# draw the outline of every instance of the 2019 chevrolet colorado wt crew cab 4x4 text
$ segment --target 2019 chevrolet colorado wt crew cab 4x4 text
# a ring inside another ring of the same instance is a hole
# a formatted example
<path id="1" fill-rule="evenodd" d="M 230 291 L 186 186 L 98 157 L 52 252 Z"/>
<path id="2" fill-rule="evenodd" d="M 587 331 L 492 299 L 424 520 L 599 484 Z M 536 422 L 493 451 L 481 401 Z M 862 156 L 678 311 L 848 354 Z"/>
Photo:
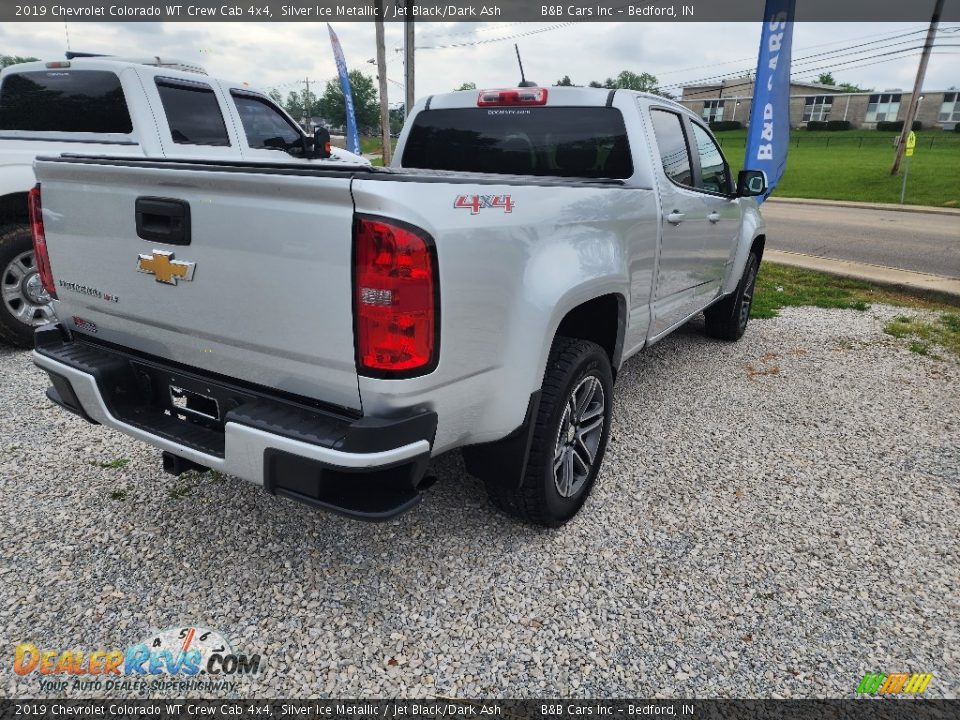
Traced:
<path id="1" fill-rule="evenodd" d="M 38 330 L 34 360 L 52 378 L 49 399 L 91 421 L 113 427 L 161 448 L 168 470 L 209 467 L 255 482 L 272 492 L 366 519 L 385 519 L 418 502 L 429 457 L 461 447 L 469 470 L 483 479 L 495 504 L 534 523 L 556 527 L 576 514 L 597 478 L 609 434 L 615 374 L 626 359 L 705 310 L 708 333 L 735 341 L 745 329 L 766 236 L 754 196 L 766 192 L 763 173 L 744 170 L 735 186 L 718 144 L 697 116 L 661 97 L 632 92 L 569 88 L 522 88 L 432 96 L 417 103 L 401 135 L 393 168 L 269 165 L 256 162 L 70 156 L 38 159 L 31 211 L 39 264 L 61 323 Z"/>
<path id="2" fill-rule="evenodd" d="M 71 153 L 108 153 L 114 156 L 162 158 L 277 161 L 321 164 L 312 149 L 314 140 L 304 136 L 294 121 L 265 94 L 240 83 L 210 78 L 203 68 L 169 58 L 153 57 L 130 59 L 98 56 L 76 57 L 71 53 L 66 60 L 23 63 L 5 68 L 0 74 L 0 340 L 23 346 L 33 346 L 33 329 L 54 319 L 50 299 L 40 281 L 30 237 L 27 195 L 36 182 L 32 165 L 38 155 Z M 335 160 L 368 164 L 363 158 L 335 147 L 329 151 Z"/>

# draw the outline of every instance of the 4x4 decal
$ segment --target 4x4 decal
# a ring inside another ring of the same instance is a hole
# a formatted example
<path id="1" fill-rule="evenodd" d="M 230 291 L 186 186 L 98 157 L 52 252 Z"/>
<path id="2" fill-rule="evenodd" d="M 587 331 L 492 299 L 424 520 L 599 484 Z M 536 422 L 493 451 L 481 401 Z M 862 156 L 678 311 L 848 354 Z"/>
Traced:
<path id="1" fill-rule="evenodd" d="M 488 208 L 500 209 L 507 213 L 511 213 L 515 205 L 510 195 L 458 195 L 454 203 L 454 208 L 469 208 L 471 211 L 471 215 L 479 214 L 480 210 Z"/>

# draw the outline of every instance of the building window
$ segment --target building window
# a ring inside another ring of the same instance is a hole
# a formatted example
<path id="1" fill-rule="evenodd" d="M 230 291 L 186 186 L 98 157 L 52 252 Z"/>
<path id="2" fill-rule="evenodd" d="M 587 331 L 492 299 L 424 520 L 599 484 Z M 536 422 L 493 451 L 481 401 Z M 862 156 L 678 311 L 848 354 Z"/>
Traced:
<path id="1" fill-rule="evenodd" d="M 945 93 L 943 103 L 941 106 L 938 117 L 938 122 L 945 123 L 960 122 L 960 93 Z"/>
<path id="2" fill-rule="evenodd" d="M 865 121 L 872 122 L 892 121 L 896 120 L 899 113 L 901 94 L 876 94 L 870 96 Z"/>
<path id="3" fill-rule="evenodd" d="M 803 122 L 816 121 L 827 121 L 832 108 L 833 96 L 812 96 L 805 99 L 805 103 L 802 120 Z"/>
<path id="4" fill-rule="evenodd" d="M 708 100 L 704 102 L 704 106 L 702 112 L 702 118 L 707 122 L 718 122 L 722 121 L 724 112 L 724 100 Z"/>

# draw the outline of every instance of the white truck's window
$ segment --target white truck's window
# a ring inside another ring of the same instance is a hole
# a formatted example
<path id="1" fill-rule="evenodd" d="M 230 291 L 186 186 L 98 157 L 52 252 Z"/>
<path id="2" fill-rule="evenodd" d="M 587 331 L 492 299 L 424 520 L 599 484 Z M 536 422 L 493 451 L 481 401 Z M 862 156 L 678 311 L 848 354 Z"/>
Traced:
<path id="1" fill-rule="evenodd" d="M 219 146 L 230 146 L 229 139 L 220 107 L 213 89 L 208 85 L 201 83 L 159 78 L 156 82 L 173 141 L 179 144 Z"/>
<path id="2" fill-rule="evenodd" d="M 49 70 L 12 73 L 6 76 L 0 89 L 0 130 L 94 133 L 113 133 L 128 134 L 132 132 L 132 125 L 123 90 L 117 75 L 108 71 L 80 70 Z"/>
<path id="3" fill-rule="evenodd" d="M 405 145 L 402 161 L 403 167 L 450 171 L 561 177 L 627 179 L 634 173 L 623 118 L 619 110 L 605 107 L 507 107 L 503 108 L 469 108 L 429 110 L 417 114 Z"/>
<path id="4" fill-rule="evenodd" d="M 249 147 L 265 149 L 277 149 L 289 152 L 302 148 L 302 134 L 292 124 L 266 100 L 245 93 L 231 92 L 240 117 Z"/>
<path id="5" fill-rule="evenodd" d="M 701 127 L 693 122 L 693 134 L 699 157 L 701 169 L 701 180 L 697 187 L 710 192 L 727 194 L 731 193 L 730 177 L 727 164 L 721 152 L 709 134 Z"/>
<path id="6" fill-rule="evenodd" d="M 672 112 L 652 109 L 651 114 L 654 130 L 664 172 L 671 181 L 683 186 L 691 187 L 693 183 L 689 150 L 680 115 Z"/>

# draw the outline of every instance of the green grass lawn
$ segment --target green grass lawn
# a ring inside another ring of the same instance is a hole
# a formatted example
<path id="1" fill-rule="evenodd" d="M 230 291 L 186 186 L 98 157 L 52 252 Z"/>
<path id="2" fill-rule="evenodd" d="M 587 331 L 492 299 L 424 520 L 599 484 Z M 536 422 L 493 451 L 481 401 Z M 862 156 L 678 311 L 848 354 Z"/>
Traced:
<path id="1" fill-rule="evenodd" d="M 811 132 L 800 130 L 792 132 L 786 172 L 775 190 L 775 196 L 894 203 L 899 202 L 902 177 L 888 174 L 894 157 L 893 143 L 896 134 L 866 130 L 855 130 L 835 132 Z M 960 134 L 938 130 L 917 131 L 917 148 L 910 165 L 905 204 L 960 207 Z M 716 133 L 735 174 L 742 166 L 745 148 L 746 130 Z"/>
<path id="2" fill-rule="evenodd" d="M 781 308 L 789 306 L 811 306 L 865 311 L 872 303 L 882 303 L 891 305 L 939 311 L 934 318 L 897 316 L 883 328 L 887 334 L 907 340 L 910 350 L 918 354 L 940 357 L 937 352 L 943 347 L 960 362 L 960 312 L 953 306 L 876 286 L 866 282 L 764 262 L 759 273 L 750 318 L 765 319 L 776 317 Z"/>

